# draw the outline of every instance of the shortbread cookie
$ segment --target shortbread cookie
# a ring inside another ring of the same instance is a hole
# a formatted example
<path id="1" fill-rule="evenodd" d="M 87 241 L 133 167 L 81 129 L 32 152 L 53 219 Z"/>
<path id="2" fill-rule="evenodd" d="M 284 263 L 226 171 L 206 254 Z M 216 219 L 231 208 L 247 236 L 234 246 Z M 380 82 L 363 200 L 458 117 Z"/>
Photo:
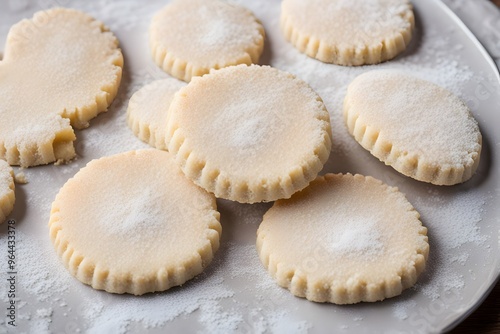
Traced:
<path id="1" fill-rule="evenodd" d="M 411 39 L 414 26 L 414 17 L 412 6 L 408 0 L 282 0 L 281 26 L 285 36 L 299 51 L 324 62 L 350 66 L 369 64 L 376 64 L 393 58 L 400 53 L 405 50 Z"/>
<path id="2" fill-rule="evenodd" d="M 159 149 L 166 150 L 165 137 L 167 114 L 170 105 L 176 92 L 186 85 L 184 83 L 172 78 L 159 80 L 145 86 L 135 93 L 130 99 L 127 114 L 127 120 L 129 126 L 137 137 L 150 145 Z"/>
<path id="3" fill-rule="evenodd" d="M 169 151 L 174 154 L 177 162 L 187 176 L 197 184 L 219 197 L 244 203 L 271 201 L 281 198 L 289 198 L 293 193 L 306 187 L 317 175 L 328 158 L 331 146 L 331 135 L 329 115 L 321 99 L 306 83 L 290 74 L 270 67 L 240 65 L 219 70 L 193 80 L 176 94 L 169 110 L 166 139 Z"/>
<path id="4" fill-rule="evenodd" d="M 70 272 L 80 281 L 97 289 L 115 293 L 128 293 L 137 295 L 157 291 L 163 291 L 183 283 L 200 273 L 211 261 L 219 245 L 221 227 L 214 197 L 187 180 L 167 152 L 151 149 L 124 153 L 92 161 L 64 185 L 53 203 L 49 225 L 51 238 L 59 255 Z"/>
<path id="5" fill-rule="evenodd" d="M 14 205 L 15 199 L 15 195 L 14 174 L 12 169 L 6 161 L 0 159 L 0 224 L 4 222 L 7 216 L 12 212 Z"/>
<path id="6" fill-rule="evenodd" d="M 109 106 L 115 97 L 121 78 L 123 60 L 117 39 L 103 24 L 84 13 L 74 10 L 58 8 L 36 13 L 32 20 L 23 20 L 12 27 L 8 35 L 4 57 L 0 64 L 0 157 L 12 165 L 20 165 L 26 167 L 50 163 L 56 161 L 63 162 L 72 159 L 75 155 L 73 143 L 75 135 L 72 127 L 79 129 L 87 127 L 90 120 Z"/>
<path id="7" fill-rule="evenodd" d="M 371 177 L 347 174 L 328 174 L 311 182 L 310 186 L 288 200 L 278 200 L 265 215 L 257 233 L 257 247 L 261 261 L 279 285 L 288 289 L 295 295 L 317 302 L 328 302 L 338 304 L 351 304 L 361 302 L 375 302 L 401 294 L 402 290 L 414 286 L 420 273 L 424 270 L 429 249 L 426 227 L 422 226 L 417 212 L 398 189 L 390 187 Z"/>
<path id="8" fill-rule="evenodd" d="M 349 131 L 359 143 L 376 157 L 399 172 L 414 179 L 439 185 L 451 185 L 463 182 L 471 178 L 478 166 L 482 144 L 482 137 L 477 123 L 464 103 L 451 92 L 434 84 L 394 70 L 371 71 L 359 76 L 350 84 L 344 104 L 344 115 Z"/>
<path id="9" fill-rule="evenodd" d="M 174 0 L 155 15 L 152 21 L 150 29 L 150 45 L 154 62 L 164 70 L 175 77 L 185 81 L 190 81 L 193 76 L 200 76 L 207 73 L 212 69 L 218 69 L 232 65 L 256 63 L 263 50 L 265 33 L 263 27 L 250 10 L 219 0 Z"/>

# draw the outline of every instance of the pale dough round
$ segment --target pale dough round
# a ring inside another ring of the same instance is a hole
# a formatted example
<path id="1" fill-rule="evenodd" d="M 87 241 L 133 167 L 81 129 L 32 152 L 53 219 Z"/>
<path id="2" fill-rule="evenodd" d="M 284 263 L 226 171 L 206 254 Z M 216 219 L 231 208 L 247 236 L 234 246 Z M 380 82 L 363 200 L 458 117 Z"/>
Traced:
<path id="1" fill-rule="evenodd" d="M 0 157 L 12 165 L 20 165 L 24 167 L 39 165 L 57 161 L 67 161 L 75 157 L 73 142 L 75 135 L 72 127 L 79 129 L 87 127 L 90 120 L 109 106 L 116 95 L 121 79 L 123 60 L 117 39 L 101 22 L 95 20 L 85 13 L 69 9 L 57 8 L 36 13 L 32 20 L 23 20 L 12 27 L 8 35 L 4 58 L 0 63 L 0 135 Z"/>
<path id="2" fill-rule="evenodd" d="M 303 81 L 288 73 L 269 67 L 239 65 L 219 70 L 193 80 L 176 94 L 169 110 L 166 139 L 169 151 L 174 154 L 177 162 L 187 176 L 197 184 L 219 197 L 245 203 L 269 201 L 288 197 L 307 186 L 317 175 L 328 158 L 331 146 L 331 135 L 329 115 L 320 97 Z"/>
<path id="3" fill-rule="evenodd" d="M 49 225 L 51 238 L 59 255 L 70 272 L 80 281 L 97 289 L 115 293 L 128 293 L 137 295 L 157 291 L 163 291 L 183 283 L 200 273 L 211 261 L 218 247 L 221 227 L 214 197 L 187 180 L 167 152 L 153 149 L 124 153 L 92 161 L 64 185 L 53 203 Z"/>
<path id="4" fill-rule="evenodd" d="M 299 51 L 324 62 L 350 66 L 369 64 L 376 64 L 393 58 L 400 53 L 405 50 L 411 39 L 414 26 L 414 16 L 412 6 L 408 0 L 282 0 L 281 27 L 285 36 Z"/>
<path id="5" fill-rule="evenodd" d="M 418 213 L 399 191 L 371 177 L 347 174 L 328 174 L 313 181 L 309 187 L 287 200 L 278 200 L 265 215 L 257 233 L 257 247 L 261 261 L 280 286 L 287 288 L 295 295 L 317 302 L 327 302 L 341 304 L 378 301 L 401 294 L 402 290 L 414 285 L 420 273 L 424 270 L 429 249 L 426 233 L 427 229 L 421 225 Z"/>
<path id="6" fill-rule="evenodd" d="M 185 81 L 190 81 L 193 76 L 200 76 L 207 73 L 212 69 L 217 69 L 233 65 L 256 63 L 263 51 L 265 34 L 263 26 L 248 9 L 219 0 L 174 0 L 155 15 L 152 21 L 150 29 L 150 45 L 154 62 L 164 70 L 175 77 Z"/>
<path id="7" fill-rule="evenodd" d="M 451 185 L 463 182 L 471 178 L 479 164 L 482 142 L 482 137 L 477 123 L 464 102 L 447 90 L 432 83 L 395 70 L 377 70 L 360 75 L 350 84 L 344 103 L 344 117 L 349 131 L 359 143 L 376 157 L 399 172 L 414 179 L 439 185 Z"/>
<path id="8" fill-rule="evenodd" d="M 176 92 L 183 88 L 186 84 L 178 80 L 171 78 L 155 81 L 145 86 L 135 93 L 130 99 L 127 114 L 127 121 L 134 134 L 141 140 L 158 149 L 166 150 L 165 137 L 167 114 L 170 105 Z"/>
<path id="9" fill-rule="evenodd" d="M 12 211 L 14 207 L 15 199 L 15 195 L 14 174 L 12 169 L 6 161 L 0 159 L 0 224 L 4 222 L 6 218 Z"/>

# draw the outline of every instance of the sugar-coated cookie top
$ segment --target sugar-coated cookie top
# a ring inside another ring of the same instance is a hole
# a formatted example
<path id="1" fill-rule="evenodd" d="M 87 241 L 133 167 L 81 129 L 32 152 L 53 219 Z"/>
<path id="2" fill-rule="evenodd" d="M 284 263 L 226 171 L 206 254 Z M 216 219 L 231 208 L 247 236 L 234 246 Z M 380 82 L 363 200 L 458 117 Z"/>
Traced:
<path id="1" fill-rule="evenodd" d="M 410 28 L 413 23 L 412 7 L 408 0 L 288 0 L 284 0 L 282 4 L 283 15 L 293 22 L 298 31 L 309 36 L 340 48 L 353 45 L 359 47 L 372 46 L 380 43 L 387 39 L 391 39 L 397 34 Z"/>

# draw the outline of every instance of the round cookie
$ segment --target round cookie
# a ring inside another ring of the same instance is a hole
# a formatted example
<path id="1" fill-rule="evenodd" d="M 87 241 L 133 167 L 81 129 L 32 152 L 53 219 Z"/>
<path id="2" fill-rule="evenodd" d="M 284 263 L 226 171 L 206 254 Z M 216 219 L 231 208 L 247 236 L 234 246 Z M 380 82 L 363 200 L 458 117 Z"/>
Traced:
<path id="1" fill-rule="evenodd" d="M 283 0 L 281 14 L 281 28 L 286 38 L 300 51 L 323 62 L 351 66 L 380 63 L 393 58 L 406 49 L 411 39 L 414 26 L 414 17 L 412 6 L 408 0 Z"/>
<path id="2" fill-rule="evenodd" d="M 424 270 L 429 248 L 426 235 L 427 229 L 421 225 L 418 213 L 399 191 L 371 177 L 347 174 L 329 174 L 319 177 L 308 187 L 288 200 L 278 200 L 265 215 L 257 233 L 257 247 L 261 261 L 280 286 L 287 288 L 295 295 L 317 302 L 328 302 L 338 304 L 348 304 L 378 301 L 401 294 L 402 290 L 414 285 L 420 273 Z"/>
<path id="3" fill-rule="evenodd" d="M 53 203 L 49 225 L 51 239 L 60 257 L 72 275 L 82 282 L 100 290 L 116 293 L 128 293 L 137 295 L 157 291 L 163 291 L 183 283 L 200 273 L 211 261 L 219 245 L 221 227 L 214 197 L 187 180 L 167 152 L 150 149 L 124 153 L 92 161 L 64 185 Z"/>
<path id="4" fill-rule="evenodd" d="M 465 104 L 451 92 L 432 83 L 395 70 L 378 70 L 365 73 L 357 77 L 349 86 L 344 103 L 344 117 L 349 131 L 359 143 L 376 157 L 399 172 L 414 179 L 438 185 L 452 185 L 463 182 L 471 178 L 479 164 L 482 142 L 482 138 L 478 125 Z"/>
<path id="5" fill-rule="evenodd" d="M 0 224 L 4 222 L 6 218 L 12 211 L 14 206 L 15 200 L 15 192 L 14 175 L 12 169 L 6 161 L 0 159 Z"/>
<path id="6" fill-rule="evenodd" d="M 240 65 L 219 70 L 193 80 L 176 95 L 169 109 L 166 139 L 169 151 L 174 154 L 177 162 L 187 176 L 197 184 L 219 197 L 243 203 L 252 203 L 287 198 L 308 185 L 317 175 L 328 158 L 331 146 L 331 135 L 329 115 L 320 97 L 303 81 L 290 74 L 270 67 Z"/>
<path id="7" fill-rule="evenodd" d="M 70 9 L 56 8 L 35 13 L 32 20 L 22 20 L 11 28 L 8 35 L 4 57 L 0 64 L 0 136 L 0 159 L 4 159 L 11 165 L 19 165 L 26 167 L 58 162 L 68 161 L 75 157 L 73 142 L 76 138 L 72 128 L 81 129 L 89 126 L 89 121 L 99 113 L 105 111 L 116 95 L 122 76 L 123 59 L 116 37 L 101 23 L 85 13 Z"/>
<path id="8" fill-rule="evenodd" d="M 150 28 L 150 44 L 153 58 L 157 65 L 173 76 L 185 81 L 190 81 L 193 76 L 201 76 L 207 73 L 212 69 L 218 69 L 233 65 L 256 63 L 263 51 L 265 34 L 263 27 L 249 9 L 218 0 L 175 0 L 154 15 Z"/>
<path id="9" fill-rule="evenodd" d="M 176 92 L 186 85 L 184 83 L 172 78 L 169 78 L 161 80 L 155 81 L 143 87 L 134 94 L 130 99 L 127 113 L 127 121 L 134 134 L 141 140 L 158 149 L 166 150 L 165 137 L 167 114 L 168 109 Z"/>

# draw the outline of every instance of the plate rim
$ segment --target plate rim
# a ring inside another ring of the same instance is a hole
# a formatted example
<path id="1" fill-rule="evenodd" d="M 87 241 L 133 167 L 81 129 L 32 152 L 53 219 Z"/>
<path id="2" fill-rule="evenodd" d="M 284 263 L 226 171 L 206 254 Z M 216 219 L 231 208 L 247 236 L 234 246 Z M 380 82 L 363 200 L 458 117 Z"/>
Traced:
<path id="1" fill-rule="evenodd" d="M 457 14 L 450 9 L 442 0 L 434 0 L 438 7 L 450 17 L 461 30 L 476 47 L 491 68 L 497 82 L 500 86 L 500 69 L 484 46 L 461 19 L 459 18 Z M 443 325 L 439 332 L 445 333 L 449 332 L 455 328 L 477 310 L 481 304 L 485 301 L 500 280 L 500 267 L 497 260 L 497 268 L 494 268 L 492 272 L 492 279 L 487 283 L 488 287 L 473 304 L 461 313 L 457 313 L 457 316 L 450 322 Z"/>

